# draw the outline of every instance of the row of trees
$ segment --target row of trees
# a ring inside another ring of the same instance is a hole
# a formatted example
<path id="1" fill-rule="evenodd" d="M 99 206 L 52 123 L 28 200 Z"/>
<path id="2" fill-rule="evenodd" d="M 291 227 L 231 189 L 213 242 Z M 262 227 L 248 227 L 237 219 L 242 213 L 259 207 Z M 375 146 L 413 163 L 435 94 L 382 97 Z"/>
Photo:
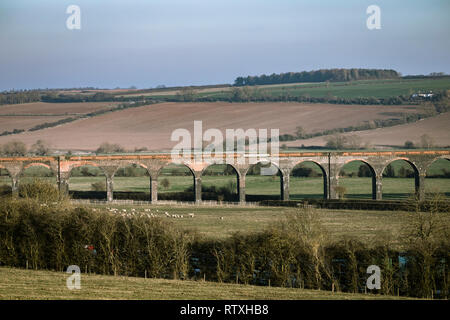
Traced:
<path id="1" fill-rule="evenodd" d="M 315 71 L 291 72 L 286 73 L 266 75 L 241 77 L 236 78 L 234 85 L 236 86 L 278 84 L 290 83 L 309 82 L 341 81 L 365 80 L 368 79 L 394 79 L 400 76 L 395 70 L 389 69 L 323 69 Z"/>
<path id="2" fill-rule="evenodd" d="M 41 156 L 49 155 L 51 151 L 50 144 L 43 140 L 37 140 L 35 144 L 33 144 L 29 150 L 26 145 L 26 144 L 21 141 L 13 140 L 2 145 L 0 145 L 0 154 L 6 156 L 12 157 L 17 156 L 24 156 L 28 154 L 36 155 Z"/>
<path id="3" fill-rule="evenodd" d="M 25 90 L 21 91 L 17 91 L 5 92 L 0 93 L 0 105 L 7 104 L 19 104 L 33 102 L 40 101 L 40 98 L 41 94 L 39 90 Z"/>

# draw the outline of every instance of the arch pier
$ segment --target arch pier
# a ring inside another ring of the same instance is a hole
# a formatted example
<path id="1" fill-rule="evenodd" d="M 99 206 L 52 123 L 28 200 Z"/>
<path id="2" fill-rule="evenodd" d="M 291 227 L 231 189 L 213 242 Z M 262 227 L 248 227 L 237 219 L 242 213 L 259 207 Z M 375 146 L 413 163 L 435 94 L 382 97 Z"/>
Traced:
<path id="1" fill-rule="evenodd" d="M 450 161 L 450 150 L 428 150 L 424 151 L 361 152 L 316 152 L 294 153 L 283 153 L 265 156 L 265 162 L 272 163 L 279 170 L 280 180 L 280 192 L 282 200 L 289 200 L 290 186 L 290 176 L 294 167 L 304 162 L 313 162 L 319 166 L 323 174 L 324 190 L 323 194 L 325 199 L 338 199 L 336 189 L 339 185 L 340 172 L 345 165 L 353 161 L 360 161 L 368 166 L 372 174 L 372 200 L 382 200 L 383 172 L 389 164 L 397 160 L 403 160 L 409 163 L 414 172 L 415 192 L 419 199 L 425 199 L 425 179 L 428 167 L 435 161 L 442 158 Z M 11 179 L 13 193 L 17 193 L 20 178 L 24 170 L 31 166 L 38 165 L 43 165 L 55 173 L 59 189 L 63 192 L 68 192 L 70 172 L 75 168 L 82 166 L 94 166 L 99 168 L 104 174 L 106 178 L 106 187 L 107 201 L 112 201 L 114 197 L 114 176 L 118 169 L 130 165 L 137 165 L 148 170 L 150 190 L 150 201 L 158 202 L 158 177 L 162 168 L 173 162 L 170 154 L 149 154 L 147 155 L 120 155 L 76 156 L 17 157 L 7 158 L 0 158 L 0 167 L 7 171 Z M 195 201 L 199 203 L 202 199 L 202 175 L 205 169 L 212 164 L 228 164 L 235 170 L 237 181 L 237 190 L 239 202 L 244 204 L 245 200 L 246 175 L 250 167 L 259 161 L 252 161 L 252 155 L 246 156 L 244 161 L 240 162 L 236 161 L 237 157 L 225 157 L 219 162 L 216 157 L 199 162 L 193 155 L 191 159 L 182 163 L 190 169 L 193 175 Z"/>

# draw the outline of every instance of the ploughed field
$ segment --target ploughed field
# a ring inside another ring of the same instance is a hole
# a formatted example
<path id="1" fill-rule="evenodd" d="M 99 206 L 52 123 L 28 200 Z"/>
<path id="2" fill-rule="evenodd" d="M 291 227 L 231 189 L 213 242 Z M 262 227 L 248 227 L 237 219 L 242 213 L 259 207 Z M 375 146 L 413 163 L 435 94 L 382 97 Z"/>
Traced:
<path id="1" fill-rule="evenodd" d="M 49 142 L 52 148 L 60 150 L 96 150 L 102 142 L 118 143 L 128 150 L 145 147 L 149 150 L 170 150 L 179 141 L 171 141 L 171 134 L 175 129 L 184 128 L 190 131 L 192 136 L 194 120 L 203 120 L 203 131 L 212 128 L 220 129 L 225 136 L 225 129 L 279 129 L 280 134 L 295 134 L 297 127 L 301 126 L 308 133 L 320 132 L 330 129 L 361 125 L 370 120 L 385 120 L 405 114 L 424 112 L 420 106 L 393 106 L 379 105 L 375 106 L 292 103 L 236 103 L 217 102 L 213 103 L 162 103 L 117 111 L 75 121 L 31 132 L 0 137 L 0 144 L 13 140 L 20 140 L 30 146 L 40 139 Z M 30 117 L 23 114 L 53 114 L 41 119 L 36 119 L 37 124 L 44 122 L 54 122 L 56 115 L 60 116 L 65 113 L 86 113 L 95 109 L 106 108 L 110 103 L 84 103 L 56 104 L 34 103 L 30 104 L 0 107 L 0 123 L 8 123 L 4 130 L 10 131 L 15 128 L 29 128 L 32 124 L 24 124 Z M 11 118 L 10 114 L 21 114 L 20 118 Z M 430 125 L 428 133 L 432 133 L 433 129 Z M 388 138 L 384 144 L 390 144 Z"/>
<path id="2" fill-rule="evenodd" d="M 97 102 L 75 103 L 56 103 L 34 102 L 36 103 L 31 103 L 7 105 L 0 105 L 0 132 L 18 130 L 26 130 L 45 123 L 50 123 L 73 117 L 78 117 L 93 112 L 110 108 L 118 103 L 112 102 Z M 10 135 L 6 138 L 21 139 L 21 136 L 14 135 Z"/>
<path id="3" fill-rule="evenodd" d="M 433 117 L 420 120 L 416 122 L 398 125 L 390 127 L 381 128 L 356 132 L 345 133 L 344 136 L 348 136 L 356 134 L 363 140 L 375 146 L 401 146 L 407 141 L 411 141 L 416 145 L 420 145 L 421 136 L 425 134 L 431 137 L 436 145 L 443 146 L 450 146 L 450 132 L 449 128 L 450 120 L 450 112 L 447 112 Z M 320 136 L 314 138 L 283 142 L 286 146 L 293 147 L 298 147 L 302 145 L 308 146 L 315 145 L 325 145 L 327 140 L 327 136 Z"/>

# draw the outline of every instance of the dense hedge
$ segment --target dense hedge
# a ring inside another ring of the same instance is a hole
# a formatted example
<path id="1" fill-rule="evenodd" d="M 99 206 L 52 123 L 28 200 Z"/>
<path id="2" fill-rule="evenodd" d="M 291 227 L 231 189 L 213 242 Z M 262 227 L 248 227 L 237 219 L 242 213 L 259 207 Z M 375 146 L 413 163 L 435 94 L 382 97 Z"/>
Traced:
<path id="1" fill-rule="evenodd" d="M 106 274 L 120 274 L 125 275 L 170 278 L 179 278 L 187 275 L 189 258 L 187 249 L 191 238 L 189 234 L 174 228 L 171 224 L 161 219 L 155 219 L 142 215 L 129 217 L 105 212 L 94 212 L 90 209 L 58 204 L 54 205 L 43 203 L 30 198 L 17 200 L 3 201 L 0 205 L 0 265 L 38 269 L 49 269 L 62 271 L 70 265 L 78 265 L 84 271 Z"/>
<path id="2" fill-rule="evenodd" d="M 62 271 L 70 265 L 78 265 L 83 271 L 106 274 L 168 278 L 194 278 L 203 276 L 212 281 L 318 289 L 351 292 L 364 292 L 368 275 L 366 271 L 369 264 L 381 267 L 381 288 L 378 292 L 382 294 L 448 298 L 450 279 L 449 263 L 450 259 L 449 225 L 441 216 L 436 207 L 431 207 L 429 214 L 417 211 L 410 221 L 405 221 L 405 230 L 394 239 L 380 237 L 372 243 L 362 243 L 352 238 L 331 239 L 321 224 L 320 212 L 310 209 L 301 209 L 263 231 L 250 234 L 237 234 L 222 240 L 203 239 L 195 234 L 175 227 L 166 218 L 154 217 L 147 213 L 135 213 L 111 212 L 105 209 L 75 207 L 55 193 L 45 199 L 39 192 L 47 192 L 45 186 L 36 191 L 29 192 L 26 198 L 3 198 L 0 202 L 0 265 Z"/>
<path id="3" fill-rule="evenodd" d="M 339 200 L 331 199 L 318 199 L 296 200 L 291 200 L 287 201 L 266 199 L 258 202 L 260 205 L 267 206 L 299 207 L 305 204 L 309 204 L 319 208 L 332 209 L 372 210 L 383 210 L 394 211 L 392 210 L 410 211 L 414 208 L 410 200 L 388 200 L 352 199 Z M 450 211 L 450 201 L 446 200 L 443 200 L 438 202 L 432 201 L 424 201 L 414 204 L 419 206 L 419 210 L 428 211 L 434 206 L 437 206 L 438 209 L 443 212 Z"/>

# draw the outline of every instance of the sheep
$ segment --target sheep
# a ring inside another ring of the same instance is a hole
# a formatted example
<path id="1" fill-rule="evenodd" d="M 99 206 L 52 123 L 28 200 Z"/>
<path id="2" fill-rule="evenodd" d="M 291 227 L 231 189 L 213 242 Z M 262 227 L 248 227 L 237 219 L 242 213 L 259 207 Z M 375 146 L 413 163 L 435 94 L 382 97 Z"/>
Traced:
<path id="1" fill-rule="evenodd" d="M 194 213 L 189 213 L 189 217 L 192 218 L 194 218 L 195 214 L 194 216 Z"/>

